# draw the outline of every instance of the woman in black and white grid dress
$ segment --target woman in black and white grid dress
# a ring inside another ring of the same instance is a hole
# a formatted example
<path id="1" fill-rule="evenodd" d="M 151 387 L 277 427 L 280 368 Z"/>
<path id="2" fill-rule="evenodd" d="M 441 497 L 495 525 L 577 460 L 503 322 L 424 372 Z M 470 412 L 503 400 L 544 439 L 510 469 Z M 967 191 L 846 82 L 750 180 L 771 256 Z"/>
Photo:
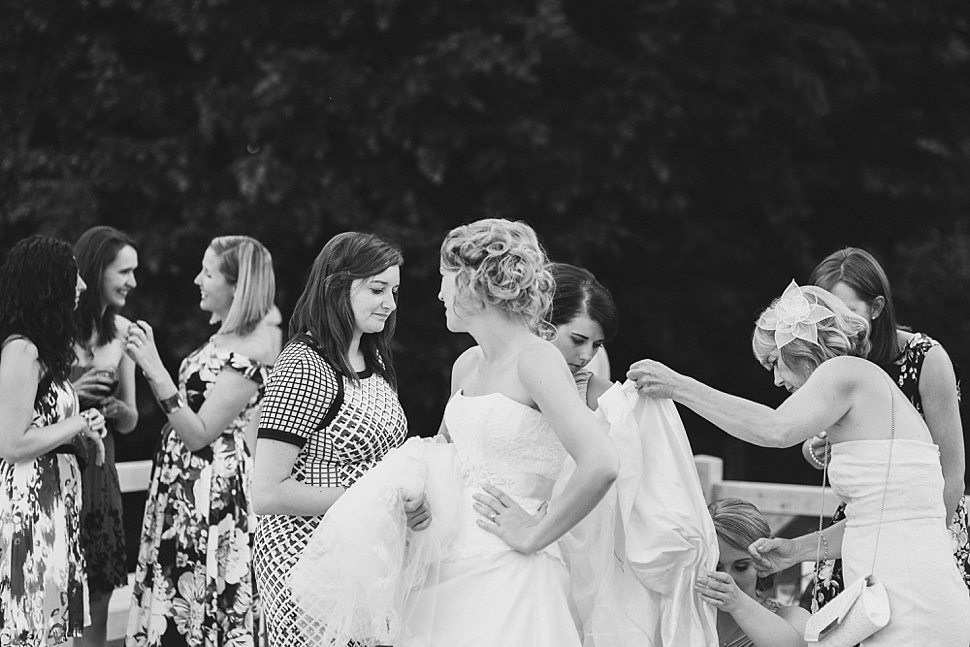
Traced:
<path id="1" fill-rule="evenodd" d="M 394 332 L 397 293 L 403 259 L 399 250 L 373 235 L 350 232 L 333 237 L 318 255 L 290 323 L 291 340 L 278 359 L 262 405 L 254 473 L 254 506 L 259 518 L 254 549 L 254 567 L 272 647 L 306 645 L 295 625 L 295 610 L 290 598 L 289 574 L 323 515 L 342 493 L 381 458 L 406 438 L 406 420 L 396 394 L 396 381 L 388 343 Z M 425 527 L 431 518 L 423 499 L 406 503 L 411 528 Z"/>

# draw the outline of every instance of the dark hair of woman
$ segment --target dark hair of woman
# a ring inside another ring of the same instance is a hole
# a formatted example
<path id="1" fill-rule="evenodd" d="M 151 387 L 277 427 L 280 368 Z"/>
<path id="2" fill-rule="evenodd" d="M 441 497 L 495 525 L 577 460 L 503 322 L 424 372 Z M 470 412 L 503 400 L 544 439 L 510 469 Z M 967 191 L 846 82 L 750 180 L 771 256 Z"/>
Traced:
<path id="1" fill-rule="evenodd" d="M 77 265 L 70 245 L 53 237 L 33 236 L 19 242 L 12 248 L 0 270 L 0 342 L 14 335 L 22 336 L 30 340 L 37 348 L 39 360 L 44 372 L 37 397 L 42 396 L 51 380 L 66 381 L 71 367 L 76 358 L 73 346 L 75 339 L 74 309 L 77 280 Z"/>
<path id="2" fill-rule="evenodd" d="M 108 226 L 96 226 L 85 231 L 77 241 L 74 247 L 79 273 L 87 285 L 86 291 L 81 295 L 76 313 L 78 341 L 85 346 L 89 343 L 94 333 L 98 333 L 95 345 L 101 346 L 111 342 L 116 337 L 115 320 L 117 309 L 109 304 L 102 314 L 103 282 L 105 269 L 114 261 L 119 251 L 128 246 L 135 248 L 134 242 L 123 232 Z"/>
<path id="3" fill-rule="evenodd" d="M 355 279 L 365 279 L 383 272 L 390 267 L 403 264 L 403 256 L 400 250 L 375 235 L 357 232 L 346 232 L 334 236 L 319 253 L 310 271 L 305 288 L 296 305 L 289 324 L 290 338 L 306 331 L 318 343 L 323 354 L 334 368 L 349 379 L 357 380 L 357 373 L 353 370 L 347 355 L 356 325 L 350 298 L 351 285 Z M 362 335 L 360 346 L 368 370 L 381 375 L 396 389 L 396 374 L 393 367 L 390 343 L 396 326 L 396 310 L 388 317 L 382 332 Z"/>
<path id="4" fill-rule="evenodd" d="M 884 298 L 883 310 L 878 317 L 872 320 L 869 336 L 871 348 L 867 358 L 875 363 L 883 366 L 891 364 L 900 353 L 897 332 L 898 325 L 893 305 L 891 290 L 887 276 L 879 262 L 868 252 L 859 248 L 847 247 L 831 254 L 818 264 L 812 272 L 810 278 L 811 283 L 829 291 L 838 283 L 844 283 L 855 291 L 858 297 L 871 308 L 875 299 L 880 296 Z"/>
<path id="5" fill-rule="evenodd" d="M 606 341 L 612 340 L 617 331 L 617 313 L 614 301 L 609 291 L 597 281 L 594 275 L 586 269 L 563 263 L 552 263 L 549 269 L 555 281 L 555 290 L 550 313 L 550 323 L 557 327 L 570 321 L 577 316 L 585 314 L 602 327 Z"/>

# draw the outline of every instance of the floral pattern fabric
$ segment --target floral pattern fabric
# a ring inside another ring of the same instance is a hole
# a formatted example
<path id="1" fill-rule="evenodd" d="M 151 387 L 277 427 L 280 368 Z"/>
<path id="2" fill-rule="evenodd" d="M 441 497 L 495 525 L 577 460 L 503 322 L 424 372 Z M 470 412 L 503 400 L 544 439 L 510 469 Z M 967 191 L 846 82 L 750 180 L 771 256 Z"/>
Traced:
<path id="1" fill-rule="evenodd" d="M 915 333 L 892 364 L 883 367 L 922 416 L 923 410 L 919 386 L 919 380 L 926 353 L 940 343 L 923 333 Z M 966 584 L 970 589 L 970 514 L 968 514 L 967 500 L 965 496 L 959 502 L 950 526 L 955 561 Z M 816 564 L 816 575 L 820 583 L 813 592 L 820 608 L 843 590 L 844 585 L 841 559 Z M 845 519 L 844 504 L 838 507 L 833 517 L 833 524 Z M 959 372 L 957 372 L 957 385 L 958 401 L 960 397 Z"/>
<path id="2" fill-rule="evenodd" d="M 88 620 L 86 607 L 87 587 L 79 539 L 80 497 L 80 472 L 77 459 L 68 446 L 13 465 L 0 459 L 0 627 L 0 644 L 4 647 L 41 647 L 63 643 L 70 637 L 79 636 Z M 77 397 L 71 385 L 66 383 L 50 383 L 35 405 L 31 427 L 45 427 L 75 415 L 78 409 Z"/>
<path id="3" fill-rule="evenodd" d="M 127 647 L 156 647 L 175 644 L 193 647 L 251 647 L 254 643 L 254 594 L 251 564 L 251 549 L 255 520 L 250 503 L 252 460 L 244 441 L 244 432 L 262 399 L 269 367 L 218 347 L 211 341 L 184 359 L 179 372 L 180 392 L 192 410 L 198 412 L 222 370 L 234 371 L 258 384 L 258 390 L 235 419 L 210 445 L 192 453 L 169 425 L 165 426 L 155 461 L 144 518 L 126 640 Z"/>

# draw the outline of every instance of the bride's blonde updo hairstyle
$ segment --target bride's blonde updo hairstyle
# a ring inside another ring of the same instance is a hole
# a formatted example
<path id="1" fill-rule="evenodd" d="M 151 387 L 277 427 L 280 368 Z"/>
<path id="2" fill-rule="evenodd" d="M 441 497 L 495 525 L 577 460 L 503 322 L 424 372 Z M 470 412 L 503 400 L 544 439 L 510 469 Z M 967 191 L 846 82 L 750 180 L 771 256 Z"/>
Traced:
<path id="1" fill-rule="evenodd" d="M 499 308 L 512 317 L 525 321 L 533 330 L 541 331 L 546 325 L 543 319 L 550 307 L 555 287 L 547 257 L 533 229 L 523 222 L 503 219 L 484 219 L 452 229 L 444 240 L 440 252 L 440 262 L 443 270 L 457 273 L 456 282 L 456 303 L 465 309 L 480 310 L 488 304 Z"/>
<path id="2" fill-rule="evenodd" d="M 816 323 L 818 343 L 797 338 L 781 346 L 779 355 L 786 365 L 793 369 L 811 373 L 823 362 L 834 357 L 847 355 L 865 358 L 871 347 L 868 337 L 869 327 L 868 322 L 848 309 L 840 299 L 824 289 L 814 286 L 802 286 L 800 291 L 809 304 L 816 304 L 829 310 L 834 314 Z M 752 349 L 759 362 L 765 364 L 768 357 L 778 346 L 774 332 L 756 325 L 752 339 Z M 782 299 L 774 300 L 765 313 L 775 308 Z"/>

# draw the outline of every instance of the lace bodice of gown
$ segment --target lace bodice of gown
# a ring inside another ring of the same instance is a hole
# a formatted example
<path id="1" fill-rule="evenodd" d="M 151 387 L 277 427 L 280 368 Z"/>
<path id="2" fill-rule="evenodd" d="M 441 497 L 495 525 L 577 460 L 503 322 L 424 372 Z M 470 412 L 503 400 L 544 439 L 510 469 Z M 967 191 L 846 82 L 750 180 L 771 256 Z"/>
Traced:
<path id="1" fill-rule="evenodd" d="M 926 519 L 939 518 L 942 526 L 945 513 L 942 498 L 943 480 L 938 447 L 931 443 L 898 438 L 893 441 L 885 440 L 847 441 L 833 445 L 829 474 L 833 490 L 845 503 L 849 527 L 859 527 L 878 524 L 886 478 L 886 466 L 889 459 L 890 442 L 894 443 L 892 451 L 892 462 L 885 499 L 884 523 L 922 518 Z"/>
<path id="2" fill-rule="evenodd" d="M 467 506 L 463 504 L 456 549 L 459 556 L 510 549 L 501 539 L 477 527 L 475 521 L 480 517 L 471 507 L 471 496 L 485 484 L 491 484 L 508 494 L 530 513 L 534 513 L 541 503 L 550 499 L 555 481 L 563 465 L 567 453 L 542 413 L 498 393 L 474 397 L 465 396 L 459 392 L 448 403 L 444 416 L 447 428 L 457 452 L 461 477 L 466 489 Z M 549 551 L 557 552 L 553 545 Z"/>

